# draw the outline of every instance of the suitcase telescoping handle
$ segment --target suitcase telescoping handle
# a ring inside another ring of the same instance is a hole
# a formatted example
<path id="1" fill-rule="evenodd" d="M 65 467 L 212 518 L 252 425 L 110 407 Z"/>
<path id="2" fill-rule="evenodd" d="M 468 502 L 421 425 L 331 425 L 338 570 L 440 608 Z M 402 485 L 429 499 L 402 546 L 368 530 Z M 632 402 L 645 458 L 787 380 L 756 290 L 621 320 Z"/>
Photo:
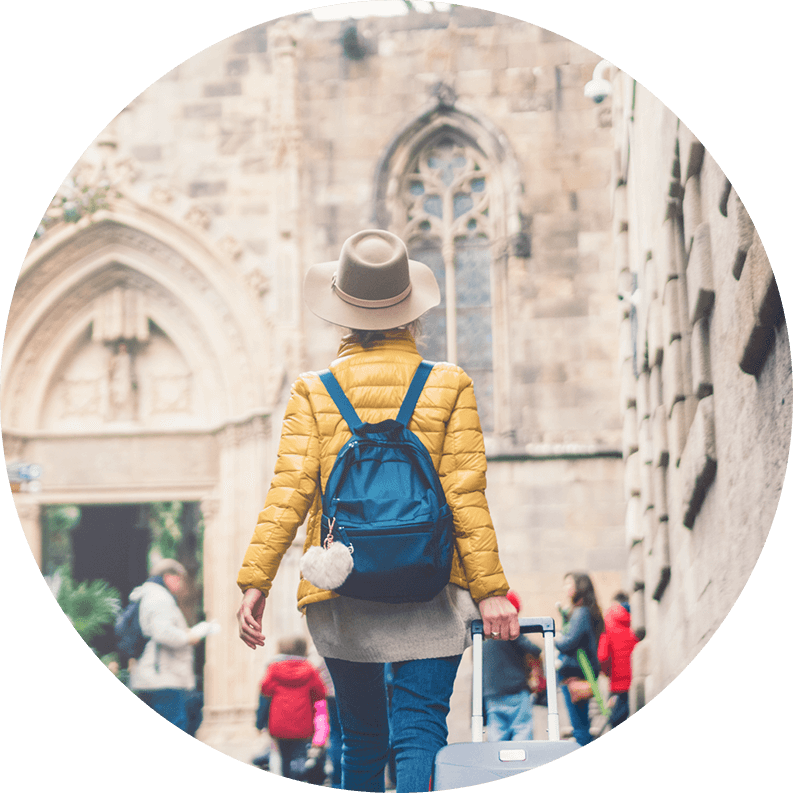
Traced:
<path id="1" fill-rule="evenodd" d="M 554 741 L 560 740 L 559 716 L 558 709 L 554 638 L 555 634 L 555 623 L 552 617 L 519 618 L 520 633 L 542 633 L 544 638 L 544 652 L 547 687 L 548 715 L 548 739 Z M 471 627 L 473 642 L 472 726 L 472 742 L 482 742 L 484 729 L 483 708 L 483 620 L 474 620 Z"/>

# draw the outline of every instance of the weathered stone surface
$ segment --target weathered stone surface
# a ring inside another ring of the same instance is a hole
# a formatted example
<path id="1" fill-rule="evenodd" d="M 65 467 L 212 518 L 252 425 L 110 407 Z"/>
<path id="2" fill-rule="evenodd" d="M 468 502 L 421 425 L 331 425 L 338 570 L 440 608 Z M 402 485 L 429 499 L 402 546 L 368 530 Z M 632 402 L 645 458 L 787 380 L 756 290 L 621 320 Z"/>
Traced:
<path id="1" fill-rule="evenodd" d="M 659 233 L 659 248 L 656 258 L 659 270 L 659 279 L 664 282 L 672 278 L 677 278 L 682 271 L 679 255 L 677 237 L 677 220 L 673 217 L 669 217 L 663 223 Z"/>
<path id="2" fill-rule="evenodd" d="M 628 578 L 631 583 L 633 589 L 636 590 L 643 587 L 645 579 L 644 574 L 644 550 L 642 541 L 637 541 L 629 548 L 628 563 Z"/>
<path id="3" fill-rule="evenodd" d="M 668 428 L 669 452 L 669 462 L 671 467 L 678 467 L 687 440 L 690 423 L 690 417 L 693 412 L 691 402 L 696 400 L 692 397 L 674 403 L 669 415 Z"/>
<path id="4" fill-rule="evenodd" d="M 750 217 L 738 195 L 735 191 L 731 189 L 727 204 L 727 216 L 730 222 L 731 246 L 733 250 L 732 257 L 732 274 L 736 279 L 740 279 L 746 257 L 754 238 L 754 227 Z"/>
<path id="5" fill-rule="evenodd" d="M 652 419 L 648 417 L 644 419 L 639 423 L 638 438 L 638 448 L 642 465 L 650 465 L 653 461 L 653 452 Z"/>
<path id="6" fill-rule="evenodd" d="M 651 567 L 651 573 L 647 577 L 646 586 L 652 593 L 653 600 L 661 601 L 671 577 L 671 567 L 669 549 L 669 524 L 667 519 L 659 522 L 656 536 L 648 566 Z"/>
<path id="7" fill-rule="evenodd" d="M 637 388 L 636 392 L 637 396 L 636 402 L 637 418 L 639 422 L 649 417 L 651 409 L 649 374 L 647 370 L 644 370 L 639 373 L 637 380 Z"/>
<path id="8" fill-rule="evenodd" d="M 680 168 L 682 181 L 686 183 L 693 177 L 698 176 L 702 167 L 705 154 L 705 148 L 701 142 L 692 134 L 690 130 L 681 123 L 679 131 Z"/>
<path id="9" fill-rule="evenodd" d="M 654 410 L 652 418 L 653 456 L 653 464 L 658 467 L 666 467 L 669 463 L 668 419 L 668 413 L 664 405 L 660 405 Z"/>
<path id="10" fill-rule="evenodd" d="M 675 278 L 666 282 L 663 295 L 662 312 L 663 338 L 665 346 L 669 344 L 673 341 L 681 338 L 681 319 L 682 313 L 680 301 L 681 293 L 681 282 L 679 278 Z"/>
<path id="11" fill-rule="evenodd" d="M 739 319 L 738 362 L 741 369 L 748 374 L 757 375 L 762 370 L 774 336 L 774 327 L 782 315 L 782 304 L 775 278 L 759 237 L 755 234 L 754 241 L 749 250 L 738 286 L 737 306 Z"/>
<path id="12" fill-rule="evenodd" d="M 663 308 L 661 299 L 656 297 L 651 302 L 649 307 L 647 327 L 648 364 L 651 368 L 660 365 L 663 360 L 664 351 Z"/>
<path id="13" fill-rule="evenodd" d="M 640 494 L 643 511 L 651 510 L 654 505 L 653 474 L 654 469 L 650 464 L 642 462 L 640 458 L 639 463 L 639 472 Z"/>
<path id="14" fill-rule="evenodd" d="M 626 544 L 629 548 L 636 542 L 640 541 L 643 537 L 642 512 L 641 500 L 639 496 L 633 496 L 627 500 L 625 519 Z"/>
<path id="15" fill-rule="evenodd" d="M 635 407 L 631 407 L 625 410 L 624 418 L 623 439 L 623 458 L 626 459 L 639 450 L 639 438 L 637 416 Z"/>
<path id="16" fill-rule="evenodd" d="M 664 403 L 663 384 L 662 367 L 658 365 L 651 368 L 649 374 L 649 403 L 650 415 L 654 414 L 655 410 Z"/>
<path id="17" fill-rule="evenodd" d="M 658 523 L 669 520 L 667 471 L 666 467 L 654 466 L 653 469 L 654 507 Z"/>
<path id="18" fill-rule="evenodd" d="M 713 393 L 713 378 L 711 369 L 710 350 L 710 323 L 709 318 L 703 318 L 696 322 L 692 328 L 691 341 L 692 383 L 694 394 L 701 399 Z"/>
<path id="19" fill-rule="evenodd" d="M 691 325 L 709 314 L 712 308 L 715 297 L 710 231 L 710 225 L 702 222 L 695 231 L 688 266 L 686 272 L 686 279 L 689 313 L 689 321 Z"/>
<path id="20" fill-rule="evenodd" d="M 625 488 L 624 486 L 625 499 L 628 500 L 635 496 L 637 497 L 641 495 L 641 464 L 639 460 L 638 452 L 629 456 L 625 461 Z"/>
<path id="21" fill-rule="evenodd" d="M 684 238 L 685 250 L 690 259 L 690 256 L 696 231 L 704 220 L 702 206 L 700 176 L 694 176 L 685 183 L 685 190 L 682 203 Z"/>
<path id="22" fill-rule="evenodd" d="M 683 522 L 688 529 L 693 528 L 698 513 L 716 474 L 717 463 L 716 452 L 716 439 L 713 406 L 714 396 L 699 400 L 699 405 L 689 432 L 686 447 L 680 462 L 684 511 Z"/>
<path id="23" fill-rule="evenodd" d="M 636 404 L 637 380 L 633 370 L 633 364 L 632 360 L 624 360 L 621 365 L 620 388 L 619 402 L 620 408 L 623 413 L 631 407 L 635 408 Z"/>
<path id="24" fill-rule="evenodd" d="M 675 404 L 685 399 L 686 393 L 683 377 L 683 354 L 682 347 L 683 341 L 677 338 L 668 345 L 663 367 L 664 385 L 664 403 L 670 414 Z"/>

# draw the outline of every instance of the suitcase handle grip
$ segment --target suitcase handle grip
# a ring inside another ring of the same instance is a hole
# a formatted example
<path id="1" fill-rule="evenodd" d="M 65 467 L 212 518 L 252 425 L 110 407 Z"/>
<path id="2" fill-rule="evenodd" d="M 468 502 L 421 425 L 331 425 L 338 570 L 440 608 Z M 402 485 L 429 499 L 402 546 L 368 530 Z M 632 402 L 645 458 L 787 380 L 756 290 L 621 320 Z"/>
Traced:
<path id="1" fill-rule="evenodd" d="M 528 633 L 543 633 L 550 632 L 555 636 L 555 623 L 553 617 L 539 617 L 535 618 L 520 618 L 519 621 L 521 634 Z M 483 621 L 479 619 L 472 621 L 471 628 L 472 636 L 478 634 L 483 634 Z"/>
<path id="2" fill-rule="evenodd" d="M 520 633 L 543 633 L 545 663 L 548 697 L 548 725 L 549 741 L 560 741 L 557 695 L 557 684 L 555 662 L 555 623 L 552 617 L 519 618 Z M 473 645 L 472 714 L 472 742 L 483 742 L 484 723 L 483 718 L 483 648 L 484 636 L 482 620 L 474 620 L 471 626 Z"/>

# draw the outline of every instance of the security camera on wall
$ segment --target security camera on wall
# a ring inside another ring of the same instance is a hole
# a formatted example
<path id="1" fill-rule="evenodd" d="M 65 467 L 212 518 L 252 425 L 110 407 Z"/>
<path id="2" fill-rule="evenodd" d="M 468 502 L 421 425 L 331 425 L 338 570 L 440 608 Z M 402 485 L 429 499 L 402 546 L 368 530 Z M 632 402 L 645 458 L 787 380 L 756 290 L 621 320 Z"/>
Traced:
<path id="1" fill-rule="evenodd" d="M 613 69 L 612 64 L 605 60 L 601 60 L 594 69 L 592 80 L 585 85 L 584 90 L 585 97 L 591 99 L 597 104 L 603 102 L 612 92 L 612 84 L 603 77 L 604 71 Z"/>
<path id="2" fill-rule="evenodd" d="M 585 85 L 584 92 L 585 97 L 592 99 L 597 104 L 602 102 L 612 93 L 612 86 L 610 82 L 600 77 L 589 82 Z"/>

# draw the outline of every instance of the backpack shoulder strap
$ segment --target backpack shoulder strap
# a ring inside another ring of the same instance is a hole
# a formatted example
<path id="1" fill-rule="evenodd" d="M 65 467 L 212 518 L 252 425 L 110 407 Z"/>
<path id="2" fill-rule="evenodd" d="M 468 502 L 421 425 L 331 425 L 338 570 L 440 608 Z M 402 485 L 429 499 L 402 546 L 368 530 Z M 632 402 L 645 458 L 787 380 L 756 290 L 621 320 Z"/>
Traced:
<path id="1" fill-rule="evenodd" d="M 328 368 L 317 373 L 320 379 L 339 410 L 351 431 L 358 430 L 363 424 L 335 377 Z"/>
<path id="2" fill-rule="evenodd" d="M 433 362 L 426 361 L 422 361 L 419 365 L 414 375 L 396 419 L 396 421 L 406 427 L 408 424 L 414 411 L 416 404 L 434 364 Z"/>

